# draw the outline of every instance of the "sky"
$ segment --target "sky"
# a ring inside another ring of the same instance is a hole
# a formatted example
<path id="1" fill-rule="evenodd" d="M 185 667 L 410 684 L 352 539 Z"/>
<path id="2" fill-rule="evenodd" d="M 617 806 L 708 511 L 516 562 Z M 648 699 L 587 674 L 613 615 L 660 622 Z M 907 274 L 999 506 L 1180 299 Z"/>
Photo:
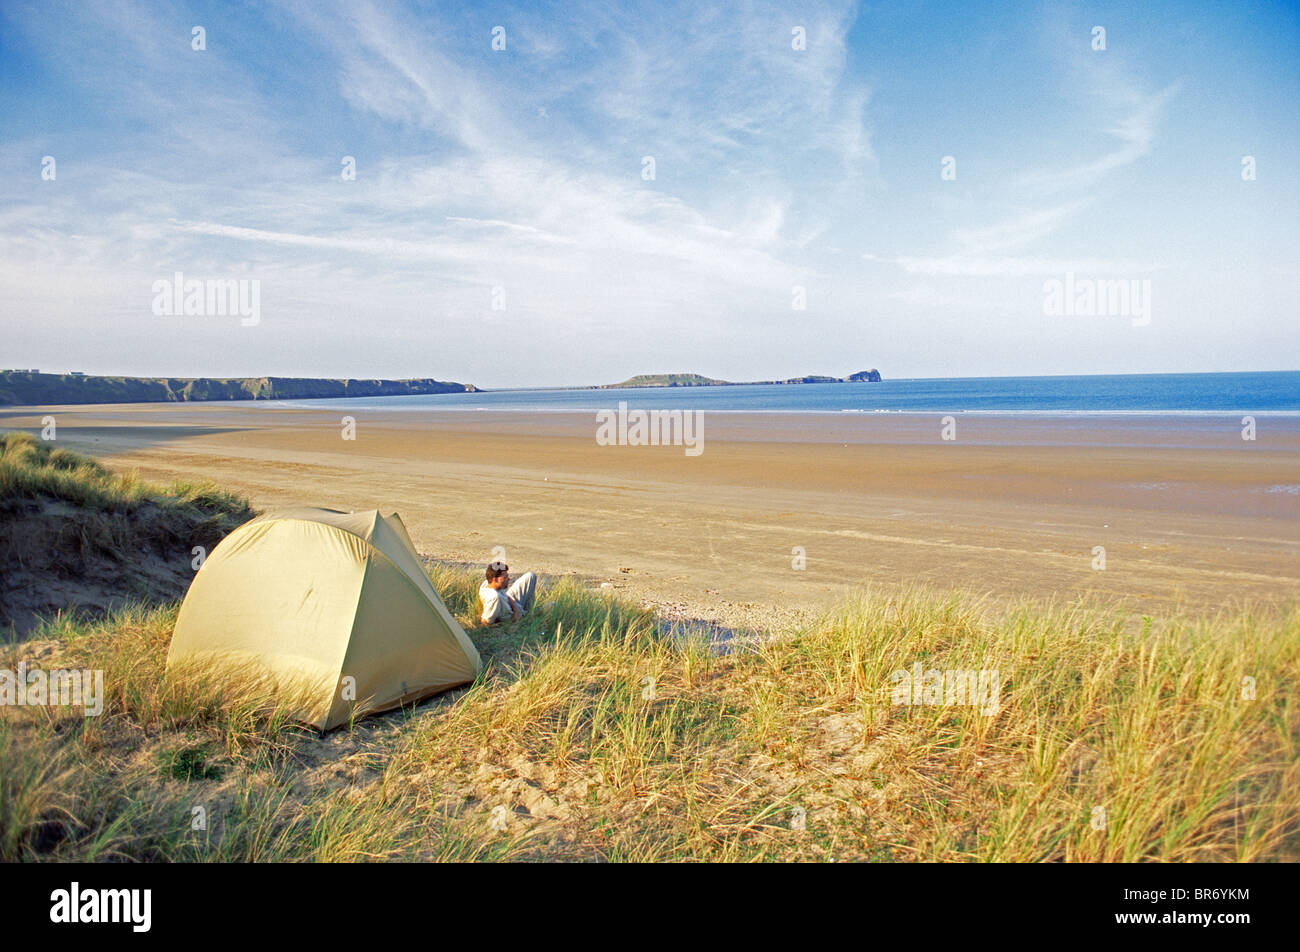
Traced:
<path id="1" fill-rule="evenodd" d="M 743 4 L 604 3 L 326 4 L 5 3 L 0 27 L 0 367 L 155 376 L 433 377 L 494 387 L 607 383 L 639 373 L 691 372 L 740 381 L 877 369 L 890 378 L 1300 369 L 1300 6 L 1286 2 Z M 247 281 L 259 293 L 256 321 L 229 314 L 159 314 L 158 285 L 180 272 L 186 281 Z M 1049 287 L 1122 281 L 1137 294 L 1121 313 L 1051 312 Z"/>

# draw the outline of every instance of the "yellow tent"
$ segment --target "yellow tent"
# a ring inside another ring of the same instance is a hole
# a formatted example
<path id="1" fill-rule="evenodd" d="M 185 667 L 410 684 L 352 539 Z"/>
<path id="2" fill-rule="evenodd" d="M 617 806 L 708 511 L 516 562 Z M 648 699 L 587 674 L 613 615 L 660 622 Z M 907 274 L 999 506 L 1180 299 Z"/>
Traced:
<path id="1" fill-rule="evenodd" d="M 201 566 L 181 607 L 168 658 L 168 668 L 192 665 L 220 677 L 268 677 L 308 699 L 298 718 L 322 730 L 335 727 L 357 714 L 386 710 L 474 680 L 482 669 L 477 651 L 444 605 L 423 569 L 400 517 L 375 511 L 350 513 L 302 507 L 264 514 L 236 529 L 218 545 Z"/>

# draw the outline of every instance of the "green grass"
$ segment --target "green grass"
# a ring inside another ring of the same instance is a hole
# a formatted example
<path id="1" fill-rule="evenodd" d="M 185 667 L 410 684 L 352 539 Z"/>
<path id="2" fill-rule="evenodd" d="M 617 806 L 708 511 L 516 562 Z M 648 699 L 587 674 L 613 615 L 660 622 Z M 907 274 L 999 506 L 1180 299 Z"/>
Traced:
<path id="1" fill-rule="evenodd" d="M 206 745 L 184 746 L 160 751 L 156 759 L 164 775 L 182 781 L 217 779 L 221 777 L 221 769 L 207 762 L 210 754 Z"/>
<path id="2" fill-rule="evenodd" d="M 245 520 L 252 514 L 245 499 L 205 483 L 175 483 L 166 489 L 141 482 L 134 474 L 116 474 L 90 457 L 56 446 L 54 441 L 44 441 L 26 433 L 12 431 L 0 434 L 0 511 L 13 511 L 27 502 L 50 500 L 68 503 L 91 513 L 133 513 L 146 503 L 174 511 L 183 511 L 199 519 L 228 516 Z"/>

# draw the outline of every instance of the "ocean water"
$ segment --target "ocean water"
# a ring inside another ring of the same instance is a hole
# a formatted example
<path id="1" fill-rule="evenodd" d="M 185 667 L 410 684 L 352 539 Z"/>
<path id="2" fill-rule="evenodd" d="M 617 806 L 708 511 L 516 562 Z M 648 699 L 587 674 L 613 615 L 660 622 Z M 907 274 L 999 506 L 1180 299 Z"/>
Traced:
<path id="1" fill-rule="evenodd" d="M 250 406 L 466 410 L 471 411 L 591 411 L 615 407 L 620 400 L 637 409 L 695 409 L 719 412 L 865 413 L 880 412 L 964 412 L 1020 414 L 1123 413 L 1162 414 L 1254 413 L 1300 414 L 1300 371 L 1271 372 L 919 379 L 887 379 L 879 383 L 783 385 L 673 388 L 503 390 L 468 393 L 373 398 L 279 401 L 243 401 Z"/>

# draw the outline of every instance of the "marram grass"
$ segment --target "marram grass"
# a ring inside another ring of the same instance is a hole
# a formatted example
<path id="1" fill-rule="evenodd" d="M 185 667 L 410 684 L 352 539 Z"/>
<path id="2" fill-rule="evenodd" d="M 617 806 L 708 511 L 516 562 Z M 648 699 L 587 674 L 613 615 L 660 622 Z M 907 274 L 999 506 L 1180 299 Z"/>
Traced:
<path id="1" fill-rule="evenodd" d="M 696 641 L 664 638 L 645 611 L 561 581 L 524 620 L 494 630 L 471 629 L 486 668 L 477 683 L 408 709 L 364 720 L 323 737 L 295 726 L 284 698 L 224 692 L 197 676 L 169 680 L 163 666 L 177 607 L 133 608 L 96 623 L 53 621 L 29 641 L 55 648 L 40 664 L 104 669 L 108 700 L 99 719 L 46 709 L 0 707 L 0 860 L 278 861 L 477 860 L 1279 861 L 1300 857 L 1300 611 L 1290 608 L 1144 620 L 1106 609 L 1026 603 L 1009 607 L 954 593 L 861 594 L 803 630 L 778 633 L 756 649 L 718 656 Z M 896 703 L 897 677 L 919 663 L 925 671 L 998 671 L 997 705 Z M 452 611 L 470 627 L 477 576 L 437 567 L 431 575 Z M 12 668 L 25 649 L 17 645 L 0 666 Z"/>
<path id="2" fill-rule="evenodd" d="M 115 473 L 92 458 L 57 446 L 53 441 L 44 441 L 22 431 L 0 432 L 0 512 L 16 508 L 24 501 L 51 499 L 76 505 L 85 513 L 133 512 L 146 503 L 199 518 L 235 520 L 230 527 L 252 515 L 246 500 L 207 483 L 176 482 L 164 489 L 140 481 L 134 473 Z"/>

